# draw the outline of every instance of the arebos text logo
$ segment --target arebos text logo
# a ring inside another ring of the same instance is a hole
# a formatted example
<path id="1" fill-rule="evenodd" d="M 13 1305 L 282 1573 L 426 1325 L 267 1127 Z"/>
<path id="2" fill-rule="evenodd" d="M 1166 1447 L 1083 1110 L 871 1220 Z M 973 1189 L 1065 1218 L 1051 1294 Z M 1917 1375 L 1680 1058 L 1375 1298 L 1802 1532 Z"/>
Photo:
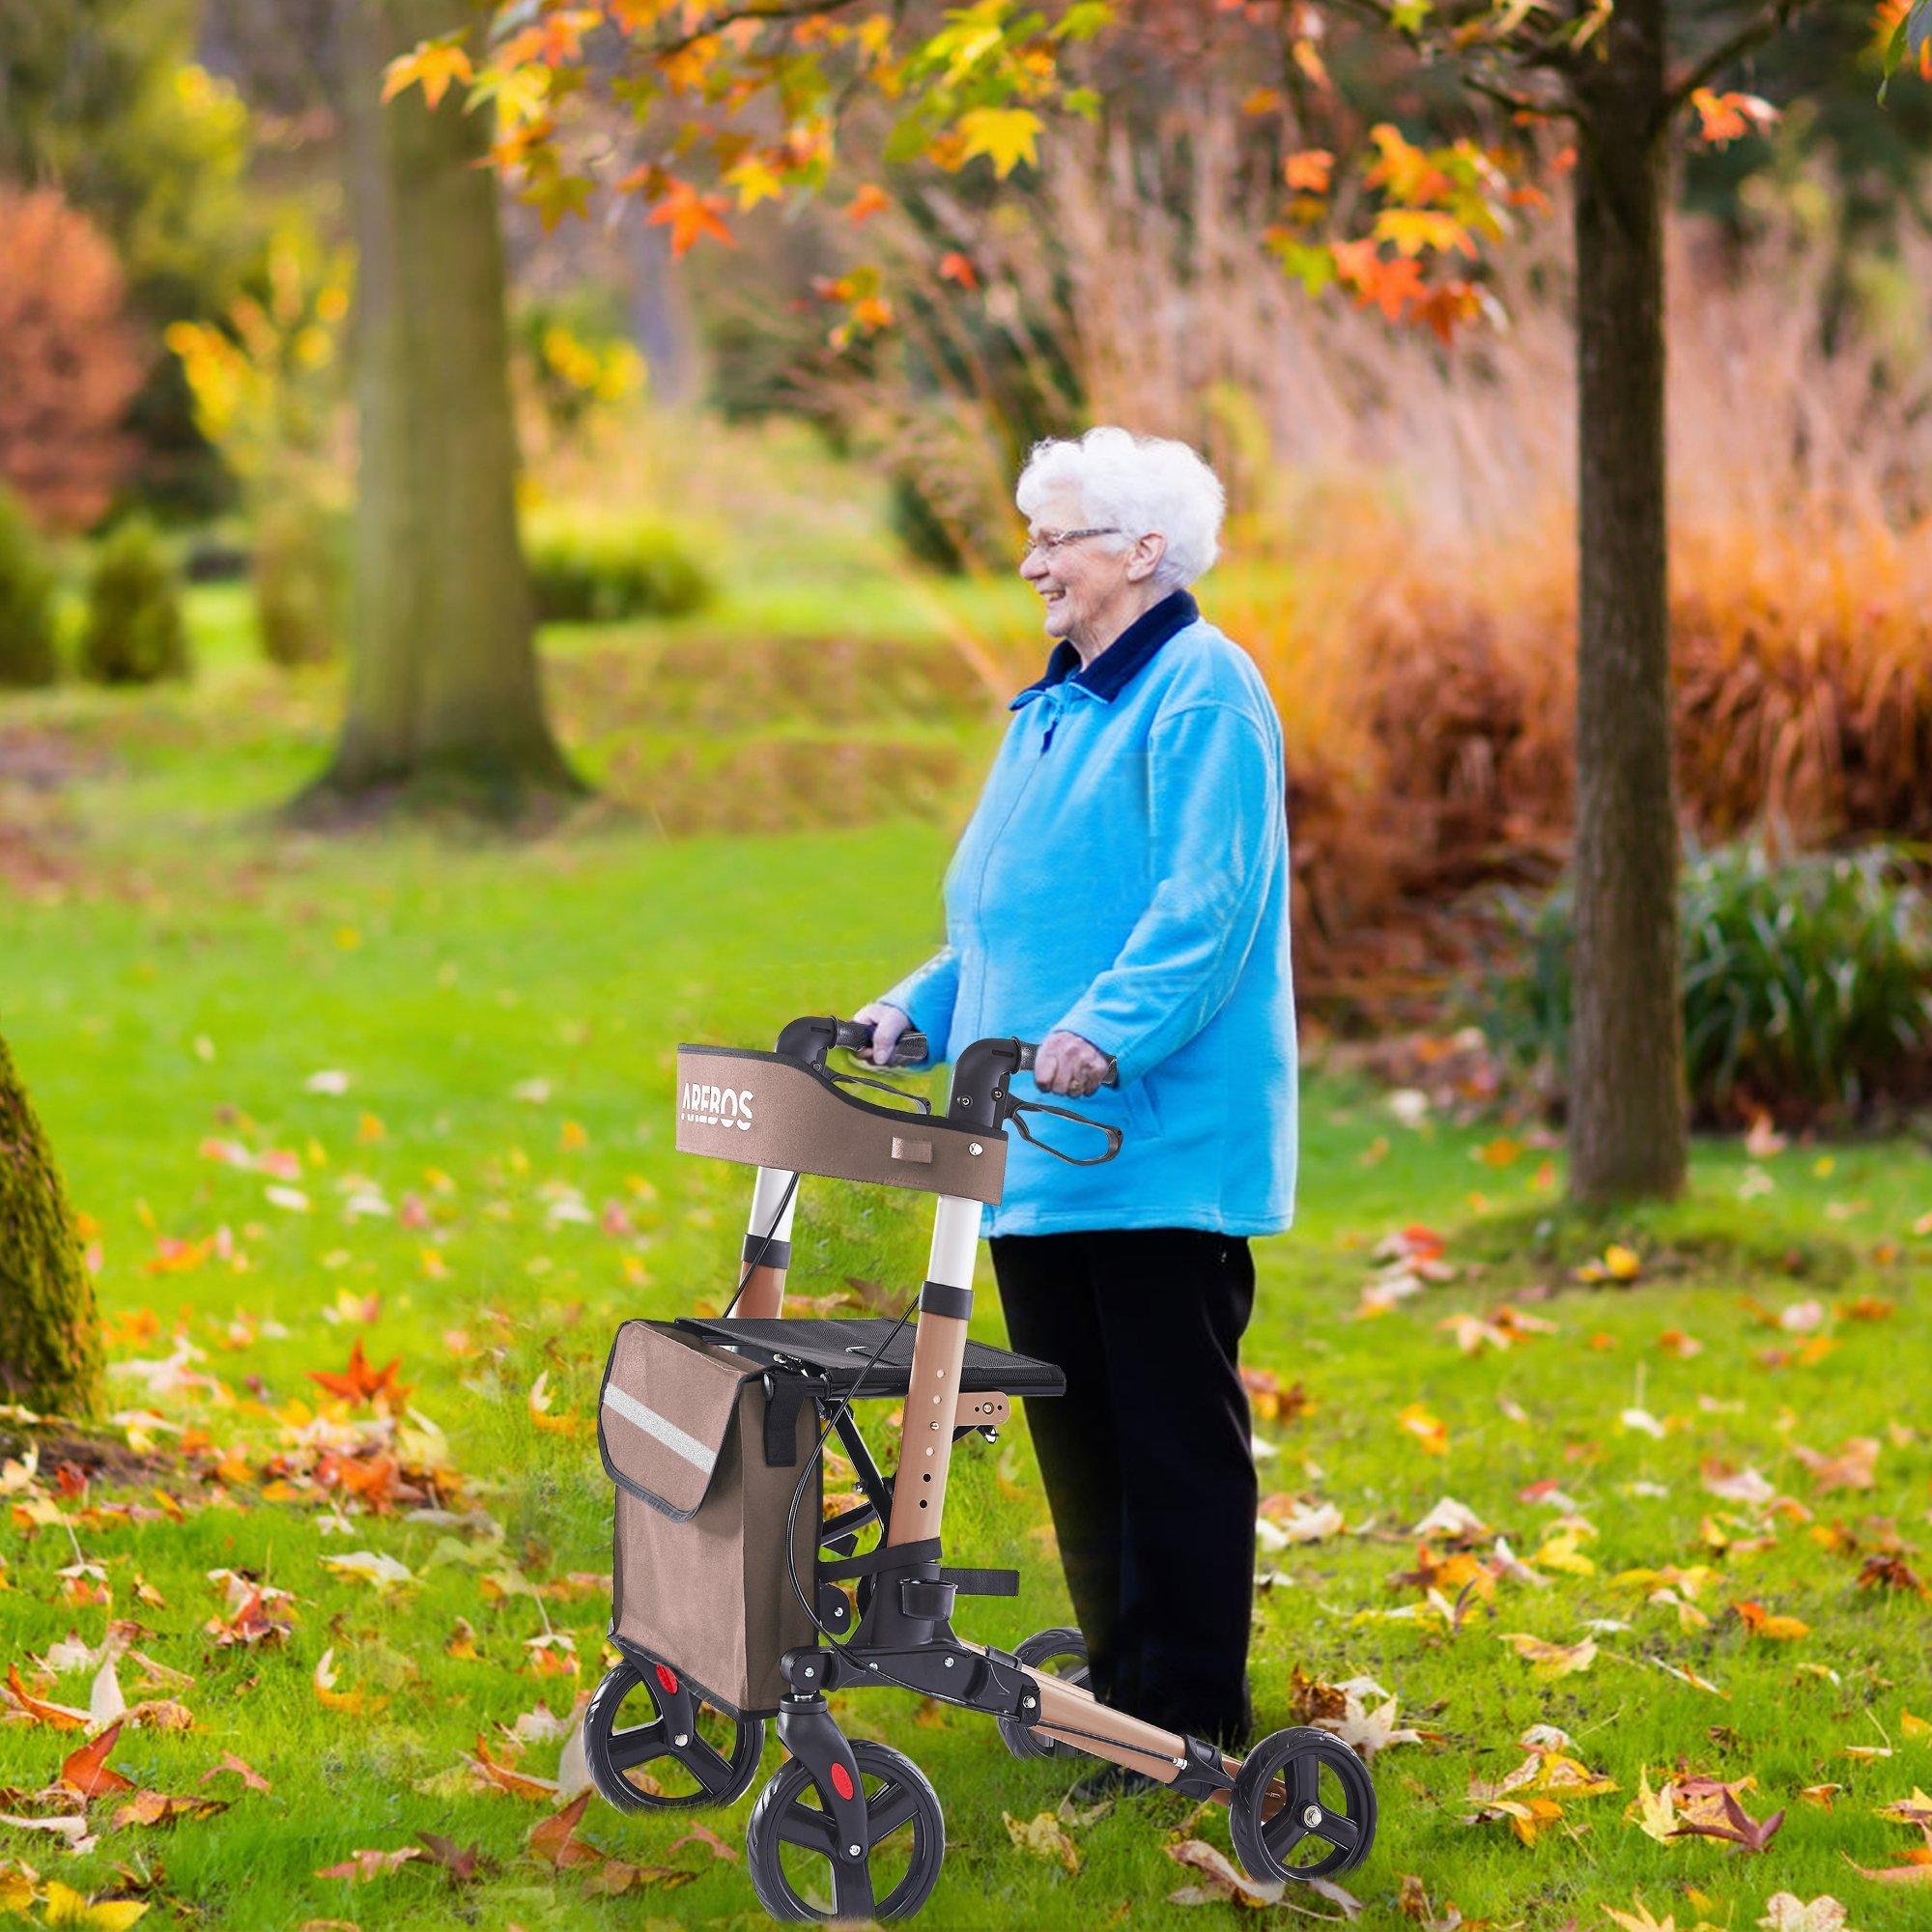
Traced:
<path id="1" fill-rule="evenodd" d="M 691 1123 L 711 1126 L 733 1126 L 749 1131 L 753 1124 L 752 1113 L 753 1098 L 752 1090 L 686 1082 L 682 1089 L 681 1119 Z"/>

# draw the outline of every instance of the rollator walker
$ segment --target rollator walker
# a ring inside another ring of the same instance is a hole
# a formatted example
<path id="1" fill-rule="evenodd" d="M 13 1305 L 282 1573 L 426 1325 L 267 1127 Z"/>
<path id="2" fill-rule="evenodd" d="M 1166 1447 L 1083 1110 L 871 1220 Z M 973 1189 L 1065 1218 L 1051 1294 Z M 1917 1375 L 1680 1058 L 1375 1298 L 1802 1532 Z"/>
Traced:
<path id="1" fill-rule="evenodd" d="M 1377 1826 L 1374 1785 L 1352 1749 L 1318 1728 L 1277 1730 L 1242 1758 L 1107 1707 L 1087 1689 L 1087 1646 L 1076 1629 L 1042 1630 L 1009 1652 L 957 1635 L 951 1622 L 959 1595 L 1017 1595 L 1017 1571 L 950 1567 L 942 1556 L 942 1521 L 953 1445 L 976 1433 L 993 1442 L 1014 1397 L 1052 1398 L 1066 1387 L 1059 1367 L 968 1340 L 981 1207 L 1001 1200 L 1009 1125 L 1056 1157 L 1093 1165 L 1119 1152 L 1119 1128 L 1008 1091 L 1037 1050 L 1018 1038 L 981 1038 L 957 1056 L 947 1113 L 885 1082 L 826 1069 L 829 1051 L 869 1046 L 870 1025 L 803 1017 L 784 1027 L 772 1053 L 695 1045 L 678 1049 L 678 1149 L 757 1167 L 738 1293 L 723 1317 L 623 1322 L 612 1348 L 599 1405 L 599 1451 L 616 1490 L 611 1640 L 623 1660 L 595 1689 L 583 1723 L 586 1757 L 599 1792 L 623 1810 L 727 1805 L 751 1789 L 772 1717 L 788 1756 L 755 1800 L 747 1830 L 748 1869 L 760 1901 L 775 1918 L 793 1921 L 910 1918 L 930 1896 L 944 1858 L 945 1820 L 930 1782 L 903 1753 L 840 1731 L 827 1694 L 888 1686 L 989 1715 L 1016 1758 L 1087 1755 L 1139 1771 L 1186 1798 L 1227 1804 L 1236 1856 L 1256 1882 L 1308 1881 L 1352 1868 L 1368 1855 Z M 900 1319 L 786 1320 L 781 1313 L 800 1175 L 914 1189 L 938 1196 L 926 1278 Z M 855 1402 L 896 1399 L 903 1404 L 897 1466 L 882 1473 L 857 1424 Z M 1035 1139 L 1027 1116 L 1070 1119 L 1106 1136 L 1106 1151 L 1085 1161 Z M 836 1434 L 861 1499 L 826 1518 L 822 1498 L 823 1450 Z M 905 1035 L 894 1064 L 924 1059 L 926 1041 Z M 882 1087 L 904 1105 L 884 1106 L 848 1090 Z"/>

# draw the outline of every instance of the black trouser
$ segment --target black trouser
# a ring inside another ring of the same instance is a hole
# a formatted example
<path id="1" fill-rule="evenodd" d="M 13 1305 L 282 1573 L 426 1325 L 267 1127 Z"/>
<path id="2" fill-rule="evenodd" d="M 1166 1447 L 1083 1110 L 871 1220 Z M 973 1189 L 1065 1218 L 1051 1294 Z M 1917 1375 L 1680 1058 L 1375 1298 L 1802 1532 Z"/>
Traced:
<path id="1" fill-rule="evenodd" d="M 1237 1345 L 1252 1312 L 1255 1273 L 1247 1239 L 1187 1228 L 996 1236 L 989 1243 L 1012 1348 L 1063 1368 L 1065 1396 L 1026 1405 L 1074 1609 L 1089 1647 L 1092 1690 L 1103 1701 L 1170 1729 L 1242 1747 L 1253 1724 L 1246 1671 L 1253 1592 L 1258 1492 L 1248 1401 L 1237 1370 Z"/>

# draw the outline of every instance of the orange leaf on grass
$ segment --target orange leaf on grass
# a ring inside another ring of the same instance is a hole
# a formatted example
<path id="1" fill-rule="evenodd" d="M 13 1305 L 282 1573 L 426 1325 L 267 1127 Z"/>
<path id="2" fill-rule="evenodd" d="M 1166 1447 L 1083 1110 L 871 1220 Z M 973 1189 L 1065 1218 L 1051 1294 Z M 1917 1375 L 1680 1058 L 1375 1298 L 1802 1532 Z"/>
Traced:
<path id="1" fill-rule="evenodd" d="M 326 1649 L 313 1673 L 313 1684 L 318 1700 L 327 1708 L 350 1715 L 361 1715 L 366 1708 L 370 1714 L 381 1711 L 388 1702 L 386 1695 L 369 1699 L 360 1688 L 345 1691 L 337 1689 L 337 1674 L 333 1667 L 333 1646 Z"/>
<path id="2" fill-rule="evenodd" d="M 93 1722 L 89 1713 L 45 1701 L 29 1692 L 20 1677 L 17 1664 L 10 1664 L 7 1679 L 7 1689 L 15 1705 L 33 1720 L 61 1729 L 85 1729 Z"/>
<path id="3" fill-rule="evenodd" d="M 557 1796 L 558 1788 L 554 1781 L 526 1775 L 492 1755 L 486 1739 L 479 1733 L 475 1753 L 464 1759 L 481 1776 L 485 1783 L 518 1797 L 539 1802 L 553 1800 Z M 582 1804 L 579 1800 L 576 1812 L 581 1816 Z"/>
<path id="4" fill-rule="evenodd" d="M 1420 1403 L 1413 1403 L 1404 1406 L 1396 1420 L 1401 1429 L 1414 1436 L 1425 1453 L 1435 1456 L 1446 1455 L 1448 1448 L 1448 1433 L 1446 1425 Z"/>
<path id="5" fill-rule="evenodd" d="M 688 1843 L 698 1843 L 706 1846 L 711 1850 L 714 1860 L 737 1861 L 740 1856 L 737 1850 L 707 1826 L 700 1823 L 691 1823 L 681 1836 L 667 1848 L 667 1856 L 672 1854 Z"/>
<path id="6" fill-rule="evenodd" d="M 225 1619 L 218 1613 L 204 1624 L 204 1631 L 221 1647 L 284 1641 L 291 1634 L 294 1626 L 288 1620 L 272 1615 L 263 1591 L 256 1590 L 249 1593 L 231 1617 Z M 277 1599 L 286 1600 L 286 1593 L 276 1592 Z"/>
<path id="7" fill-rule="evenodd" d="M 134 1789 L 134 1781 L 108 1768 L 105 1761 L 117 1743 L 125 1720 L 117 1720 L 94 1740 L 70 1754 L 63 1763 L 60 1777 L 61 1782 L 86 1799 L 119 1791 Z"/>
<path id="8" fill-rule="evenodd" d="M 413 1386 L 399 1383 L 395 1378 L 401 1357 L 394 1358 L 381 1371 L 373 1370 L 365 1357 L 362 1340 L 358 1335 L 354 1342 L 349 1365 L 340 1373 L 307 1371 L 308 1377 L 329 1393 L 354 1404 L 374 1403 L 380 1398 L 393 1407 L 400 1407 Z"/>
<path id="9" fill-rule="evenodd" d="M 586 1841 L 575 1836 L 575 1830 L 595 1792 L 586 1790 L 562 1808 L 532 1827 L 527 1838 L 532 1853 L 543 1861 L 561 1868 L 589 1863 L 603 1863 L 608 1855 Z"/>
<path id="10" fill-rule="evenodd" d="M 418 1846 L 406 1846 L 390 1851 L 356 1849 L 346 1861 L 317 1870 L 316 1877 L 344 1879 L 354 1883 L 366 1883 L 400 1868 L 404 1864 L 424 1858 L 424 1851 Z"/>
<path id="11" fill-rule="evenodd" d="M 204 1784 L 215 1776 L 231 1773 L 242 1777 L 246 1787 L 266 1794 L 271 1791 L 271 1784 L 243 1760 L 232 1752 L 225 1752 L 221 1763 L 205 1772 L 199 1781 Z"/>
<path id="12" fill-rule="evenodd" d="M 1881 1443 L 1874 1437 L 1851 1437 L 1842 1443 L 1834 1455 L 1826 1456 L 1794 1442 L 1792 1452 L 1810 1473 L 1820 1494 L 1842 1490 L 1868 1491 L 1875 1487 L 1875 1465 Z"/>
<path id="13" fill-rule="evenodd" d="M 1892 1886 L 1932 1887 L 1932 1855 L 1924 1859 L 1916 1858 L 1910 1862 L 1896 1866 L 1868 1868 L 1852 1861 L 1852 1868 L 1864 1878 L 1875 1883 Z"/>
<path id="14" fill-rule="evenodd" d="M 1745 1627 L 1751 1634 L 1775 1640 L 1790 1641 L 1807 1635 L 1811 1627 L 1797 1618 L 1767 1613 L 1761 1605 L 1753 1600 L 1733 1603 L 1731 1606 L 1738 1614 Z"/>
<path id="15" fill-rule="evenodd" d="M 216 1815 L 228 1808 L 230 1801 L 137 1789 L 130 1799 L 116 1809 L 113 1822 L 116 1830 L 131 1826 L 172 1825 L 184 1818 L 198 1819 Z"/>
<path id="16" fill-rule="evenodd" d="M 574 1415 L 551 1413 L 554 1393 L 548 1389 L 548 1369 L 539 1374 L 528 1392 L 527 1406 L 530 1420 L 540 1431 L 567 1435 L 576 1434 L 582 1425 L 582 1419 Z"/>

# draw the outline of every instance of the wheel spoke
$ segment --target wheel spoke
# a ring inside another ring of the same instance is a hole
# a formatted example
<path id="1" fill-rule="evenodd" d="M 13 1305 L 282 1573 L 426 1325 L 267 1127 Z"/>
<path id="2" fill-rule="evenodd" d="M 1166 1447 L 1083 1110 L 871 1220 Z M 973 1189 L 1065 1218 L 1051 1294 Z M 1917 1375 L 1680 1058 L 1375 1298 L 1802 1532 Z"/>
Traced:
<path id="1" fill-rule="evenodd" d="M 835 1856 L 833 1861 L 835 1918 L 841 1919 L 868 1919 L 873 1917 L 874 1899 L 868 1863 L 866 1859 L 855 1860 Z"/>
<path id="2" fill-rule="evenodd" d="M 1320 1823 L 1312 1829 L 1316 1834 L 1337 1849 L 1347 1852 L 1352 1851 L 1359 1845 L 1361 1838 L 1360 1828 L 1354 1820 L 1342 1813 L 1324 1809 Z"/>
<path id="3" fill-rule="evenodd" d="M 1312 1804 L 1320 1804 L 1321 1759 L 1311 1753 L 1298 1756 L 1293 1760 L 1291 1785 L 1293 1808 L 1298 1813 Z"/>
<path id="4" fill-rule="evenodd" d="M 662 1720 L 612 1733 L 608 1748 L 608 1759 L 612 1768 L 620 1772 L 628 1770 L 665 1753 L 668 1747 Z"/>
<path id="5" fill-rule="evenodd" d="M 895 1782 L 886 1785 L 867 1803 L 867 1824 L 869 1845 L 875 1846 L 913 1818 L 918 1808 L 915 1794 L 905 1785 Z"/>
<path id="6" fill-rule="evenodd" d="M 1262 1837 L 1268 1850 L 1278 1859 L 1285 1860 L 1307 1834 L 1308 1829 L 1302 1820 L 1299 1812 L 1284 1808 L 1261 1826 Z"/>
<path id="7" fill-rule="evenodd" d="M 830 1815 L 795 1802 L 783 1814 L 779 1825 L 778 1833 L 781 1840 L 821 1854 L 837 1864 L 835 1827 Z"/>
<path id="8" fill-rule="evenodd" d="M 703 1736 L 692 1733 L 688 1745 L 672 1747 L 672 1753 L 698 1780 L 707 1792 L 715 1795 L 723 1792 L 732 1783 L 734 1775 L 731 1764 Z"/>

